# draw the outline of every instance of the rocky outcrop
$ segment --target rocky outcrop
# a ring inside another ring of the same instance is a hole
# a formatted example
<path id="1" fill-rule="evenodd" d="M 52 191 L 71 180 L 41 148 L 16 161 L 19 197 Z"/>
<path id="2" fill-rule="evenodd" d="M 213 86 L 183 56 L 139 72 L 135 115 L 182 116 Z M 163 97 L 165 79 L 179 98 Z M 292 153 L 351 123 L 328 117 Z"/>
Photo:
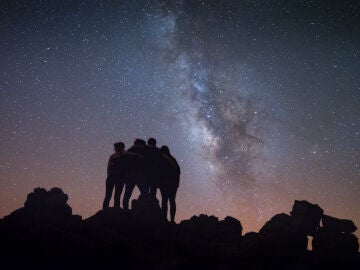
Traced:
<path id="1" fill-rule="evenodd" d="M 138 199 L 134 199 L 131 204 L 132 205 L 133 219 L 134 224 L 141 224 L 146 223 L 148 227 L 149 226 L 157 226 L 162 223 L 166 222 L 166 221 L 163 217 L 163 215 L 161 209 L 159 205 L 159 201 L 155 198 L 151 196 L 145 196 L 141 195 Z"/>
<path id="2" fill-rule="evenodd" d="M 323 227 L 325 230 L 339 233 L 352 233 L 356 231 L 358 229 L 357 228 L 353 222 L 354 221 L 344 219 L 340 219 L 326 215 L 323 215 L 322 219 L 322 223 Z"/>
<path id="3" fill-rule="evenodd" d="M 33 192 L 29 193 L 23 207 L 4 217 L 3 219 L 6 224 L 11 224 L 14 226 L 24 226 L 28 227 L 35 226 L 40 226 L 40 225 L 49 227 L 51 226 L 56 227 L 76 225 L 81 224 L 81 216 L 76 215 L 72 215 L 72 209 L 67 203 L 68 199 L 68 195 L 66 194 L 59 188 L 55 187 L 48 191 L 43 188 L 35 188 Z"/>
<path id="4" fill-rule="evenodd" d="M 161 213 L 158 200 L 150 197 L 140 197 L 132 202 L 132 210 L 124 210 L 120 208 L 105 208 L 83 221 L 80 216 L 73 215 L 70 207 L 67 203 L 68 197 L 60 188 L 54 188 L 48 191 L 37 187 L 28 197 L 23 208 L 17 210 L 0 220 L 0 247 L 2 251 L 0 265 L 1 269 L 150 269 L 360 269 L 359 245 L 357 239 L 352 233 L 356 228 L 352 221 L 339 219 L 323 215 L 323 210 L 318 206 L 305 201 L 296 201 L 290 215 L 285 213 L 277 214 L 267 222 L 258 233 L 253 232 L 242 235 L 242 226 L 239 220 L 229 216 L 220 221 L 216 216 L 201 215 L 182 221 L 178 224 L 167 222 Z M 313 235 L 313 251 L 307 251 L 307 235 Z M 321 228 L 319 221 L 323 219 Z"/>
<path id="5" fill-rule="evenodd" d="M 242 233 L 242 226 L 240 222 L 236 219 L 232 217 L 227 217 L 223 220 L 219 221 L 217 217 L 202 214 L 198 216 L 194 216 L 188 220 L 181 221 L 180 226 L 181 229 L 188 232 L 190 234 L 194 234 L 195 237 L 200 237 L 204 239 L 208 238 L 220 240 L 221 239 L 229 239 L 233 240 L 236 238 L 241 237 Z"/>
<path id="6" fill-rule="evenodd" d="M 359 243 L 357 237 L 353 233 L 357 229 L 354 223 L 350 220 L 340 219 L 326 215 L 322 216 L 322 226 L 316 235 L 315 233 L 312 243 L 313 251 L 318 257 L 322 259 L 324 265 L 332 265 L 336 264 L 340 257 L 344 262 L 338 266 L 345 269 L 350 265 L 353 264 L 353 259 L 358 253 L 359 247 Z"/>
<path id="7" fill-rule="evenodd" d="M 323 215 L 324 210 L 317 205 L 318 204 L 313 204 L 303 200 L 301 201 L 295 200 L 292 210 L 290 213 L 292 218 L 291 219 L 292 226 L 295 231 L 303 233 L 307 235 L 314 235 L 318 231 L 321 219 Z"/>

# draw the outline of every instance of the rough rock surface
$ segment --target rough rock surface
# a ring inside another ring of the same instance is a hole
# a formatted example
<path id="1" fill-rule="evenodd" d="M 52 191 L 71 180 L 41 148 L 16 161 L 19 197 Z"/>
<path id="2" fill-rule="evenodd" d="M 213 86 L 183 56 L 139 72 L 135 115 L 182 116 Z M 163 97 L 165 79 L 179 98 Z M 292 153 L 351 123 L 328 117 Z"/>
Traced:
<path id="1" fill-rule="evenodd" d="M 158 201 L 154 198 L 145 197 L 132 201 L 132 210 L 126 211 L 120 208 L 107 208 L 84 220 L 79 216 L 73 215 L 70 207 L 67 203 L 68 196 L 59 188 L 54 188 L 49 191 L 37 187 L 28 197 L 23 208 L 17 210 L 0 220 L 0 247 L 2 251 L 0 255 L 0 269 L 147 269 L 360 269 L 359 243 L 356 237 L 351 233 L 335 232 L 329 229 L 341 227 L 343 232 L 343 225 L 332 225 L 318 228 L 318 215 L 310 209 L 318 211 L 307 202 L 303 203 L 305 211 L 293 210 L 291 215 L 282 213 L 271 218 L 258 233 L 252 232 L 242 236 L 242 225 L 237 219 L 230 217 L 220 220 L 214 216 L 203 215 L 195 216 L 178 224 L 168 223 L 162 216 Z M 308 233 L 314 235 L 313 251 L 306 250 Z M 336 224 L 345 224 L 341 222 L 332 220 Z M 297 222 L 300 215 L 302 223 Z M 306 231 L 300 224 L 305 224 Z M 344 228 L 351 228 L 347 224 Z"/>

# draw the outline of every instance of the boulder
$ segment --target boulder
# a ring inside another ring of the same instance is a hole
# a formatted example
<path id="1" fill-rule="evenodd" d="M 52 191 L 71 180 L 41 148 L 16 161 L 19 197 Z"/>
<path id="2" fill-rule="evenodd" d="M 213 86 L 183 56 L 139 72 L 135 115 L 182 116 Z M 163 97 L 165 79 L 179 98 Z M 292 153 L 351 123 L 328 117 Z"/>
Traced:
<path id="1" fill-rule="evenodd" d="M 204 214 L 200 214 L 199 216 L 194 216 L 190 219 L 181 221 L 179 228 L 185 235 L 191 239 L 198 241 L 205 241 L 221 243 L 225 243 L 232 242 L 237 243 L 241 239 L 242 235 L 242 226 L 239 220 L 229 216 L 224 219 L 220 221 L 217 217 L 213 216 L 209 216 Z"/>
<path id="2" fill-rule="evenodd" d="M 33 189 L 35 190 L 27 195 L 27 199 L 24 204 L 25 207 L 30 209 L 30 208 L 34 209 L 38 208 L 41 209 L 44 205 L 46 202 L 48 193 L 46 189 L 38 187 Z"/>
<path id="3" fill-rule="evenodd" d="M 280 213 L 282 214 L 278 214 L 273 217 L 267 222 L 264 225 L 260 230 L 259 233 L 263 234 L 281 232 L 288 231 L 286 232 L 293 231 L 292 225 L 292 221 L 291 216 L 288 215 L 284 213 Z"/>
<path id="4" fill-rule="evenodd" d="M 358 254 L 359 247 L 359 243 L 357 238 L 354 234 L 342 233 L 326 230 L 321 228 L 318 233 L 313 237 L 312 245 L 314 253 L 318 254 L 335 256 L 348 255 L 354 255 Z"/>
<path id="5" fill-rule="evenodd" d="M 323 215 L 323 209 L 318 206 L 317 204 L 313 204 L 308 202 L 304 200 L 301 201 L 295 200 L 291 213 L 292 221 L 292 225 L 295 231 L 304 233 L 308 235 L 314 235 L 317 231 L 319 227 L 321 219 Z"/>
<path id="6" fill-rule="evenodd" d="M 305 233 L 296 229 L 293 224 L 293 217 L 283 213 L 274 216 L 260 229 L 259 234 L 260 239 L 266 248 L 266 252 L 270 257 L 274 257 L 284 256 L 290 258 L 290 257 L 299 256 L 303 255 L 306 252 L 308 239 Z"/>
<path id="7" fill-rule="evenodd" d="M 217 217 L 213 216 L 209 216 L 204 214 L 200 214 L 199 216 L 193 216 L 188 220 L 184 220 L 180 222 L 180 226 L 186 229 L 186 230 L 195 231 L 193 230 L 198 231 L 198 230 L 202 231 L 204 229 L 210 233 L 215 233 L 217 228 L 217 226 L 219 221 Z"/>
<path id="8" fill-rule="evenodd" d="M 59 188 L 54 187 L 49 191 L 43 188 L 35 188 L 33 192 L 29 193 L 23 207 L 4 217 L 4 221 L 14 224 L 30 225 L 35 224 L 43 226 L 50 226 L 62 224 L 63 225 L 70 225 L 79 224 L 81 221 L 81 216 L 76 215 L 72 215 L 72 208 L 67 204 L 68 196 Z"/>
<path id="9" fill-rule="evenodd" d="M 242 234 L 242 229 L 243 229 L 240 221 L 235 218 L 234 218 L 230 216 L 226 216 L 224 220 L 220 221 L 220 224 L 222 232 L 225 235 L 236 235 L 241 236 Z"/>
<path id="10" fill-rule="evenodd" d="M 131 206 L 133 214 L 132 215 L 133 221 L 135 224 L 138 223 L 142 224 L 145 223 L 148 225 L 152 225 L 150 224 L 156 225 L 160 223 L 164 223 L 166 221 L 164 217 L 163 216 L 162 211 L 159 205 L 159 202 L 156 197 L 155 197 L 148 195 L 149 196 L 140 195 L 138 199 L 136 199 L 132 200 Z"/>
<path id="11" fill-rule="evenodd" d="M 352 220 L 340 219 L 326 215 L 323 215 L 322 220 L 322 224 L 324 229 L 328 231 L 336 232 L 341 233 L 352 233 L 356 231 L 358 229 L 357 228 Z"/>

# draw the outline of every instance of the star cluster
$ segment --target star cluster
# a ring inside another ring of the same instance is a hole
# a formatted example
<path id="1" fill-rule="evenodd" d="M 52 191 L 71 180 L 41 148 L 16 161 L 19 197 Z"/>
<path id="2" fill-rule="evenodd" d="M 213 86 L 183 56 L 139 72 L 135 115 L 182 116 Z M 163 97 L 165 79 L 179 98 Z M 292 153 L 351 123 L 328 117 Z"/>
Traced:
<path id="1" fill-rule="evenodd" d="M 135 137 L 145 138 L 155 137 L 160 145 L 167 144 L 182 168 L 181 182 L 177 197 L 178 207 L 177 221 L 201 213 L 213 214 L 220 217 L 231 215 L 241 220 L 246 231 L 256 230 L 275 213 L 288 212 L 295 199 L 306 199 L 323 207 L 328 214 L 351 219 L 360 225 L 360 60 L 360 4 L 355 1 L 342 1 L 328 3 L 315 1 L 198 1 L 3 1 L 0 8 L 0 97 L 1 148 L 0 155 L 0 217 L 23 205 L 27 193 L 37 186 L 48 187 L 58 186 L 68 193 L 73 212 L 88 217 L 100 209 L 105 190 L 106 163 L 114 142 L 122 140 L 130 147 Z"/>

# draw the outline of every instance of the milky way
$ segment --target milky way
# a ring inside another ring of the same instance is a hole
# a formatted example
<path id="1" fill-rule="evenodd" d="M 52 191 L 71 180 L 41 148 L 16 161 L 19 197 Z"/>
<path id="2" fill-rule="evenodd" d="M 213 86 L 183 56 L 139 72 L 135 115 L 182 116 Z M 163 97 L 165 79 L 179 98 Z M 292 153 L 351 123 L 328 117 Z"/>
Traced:
<path id="1" fill-rule="evenodd" d="M 37 186 L 49 187 L 58 186 L 68 193 L 73 211 L 86 217 L 100 209 L 104 194 L 105 168 L 114 142 L 121 140 L 129 147 L 136 137 L 156 137 L 160 145 L 167 144 L 182 167 L 181 183 L 178 193 L 178 221 L 194 214 L 205 213 L 221 217 L 231 215 L 241 220 L 246 230 L 256 230 L 274 214 L 289 211 L 294 199 L 306 199 L 323 207 L 326 213 L 352 219 L 360 225 L 360 153 L 360 55 L 360 6 L 352 0 L 333 4 L 308 1 L 224 1 L 135 1 L 67 1 L 4 1 L 1 7 L 0 80 L 1 145 L 0 160 L 0 215 L 4 216 L 22 205 L 27 193 Z"/>

